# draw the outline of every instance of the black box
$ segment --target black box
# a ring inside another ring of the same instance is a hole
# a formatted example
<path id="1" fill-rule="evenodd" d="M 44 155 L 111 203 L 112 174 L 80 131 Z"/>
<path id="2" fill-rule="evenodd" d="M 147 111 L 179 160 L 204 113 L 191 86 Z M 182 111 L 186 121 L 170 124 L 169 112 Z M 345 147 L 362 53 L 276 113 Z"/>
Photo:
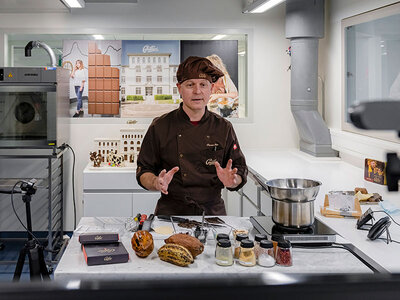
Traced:
<path id="1" fill-rule="evenodd" d="M 127 262 L 129 259 L 129 255 L 126 249 L 120 241 L 116 243 L 100 244 L 83 244 L 82 247 L 83 253 L 88 266 L 108 264 L 123 263 Z"/>
<path id="2" fill-rule="evenodd" d="M 119 237 L 118 233 L 110 232 L 106 233 L 88 233 L 79 235 L 79 242 L 82 244 L 98 244 L 103 243 L 101 244 L 108 243 L 112 243 L 117 242 L 119 241 Z"/>

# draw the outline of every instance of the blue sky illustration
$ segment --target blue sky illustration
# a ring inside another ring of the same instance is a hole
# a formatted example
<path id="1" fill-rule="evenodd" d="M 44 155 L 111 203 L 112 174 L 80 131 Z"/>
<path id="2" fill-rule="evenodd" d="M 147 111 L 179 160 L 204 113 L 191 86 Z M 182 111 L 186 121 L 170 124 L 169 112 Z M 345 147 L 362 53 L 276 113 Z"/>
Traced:
<path id="1" fill-rule="evenodd" d="M 180 40 L 162 40 L 158 41 L 144 40 L 123 40 L 122 42 L 121 65 L 128 65 L 128 59 L 127 54 L 140 53 L 144 53 L 143 49 L 146 48 L 158 49 L 157 50 L 149 53 L 171 53 L 170 64 L 177 65 L 180 63 Z"/>

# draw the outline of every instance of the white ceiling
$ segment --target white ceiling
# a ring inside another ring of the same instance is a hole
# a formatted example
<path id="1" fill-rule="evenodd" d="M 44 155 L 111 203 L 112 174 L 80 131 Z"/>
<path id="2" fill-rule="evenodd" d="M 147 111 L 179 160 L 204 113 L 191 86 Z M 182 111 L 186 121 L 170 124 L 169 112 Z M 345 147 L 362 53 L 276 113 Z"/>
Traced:
<path id="1" fill-rule="evenodd" d="M 70 10 L 59 0 L 0 0 L 0 14 L 3 13 L 70 13 Z M 87 0 L 86 6 L 93 6 L 106 5 L 112 3 L 123 3 L 126 5 L 133 4 L 137 4 L 137 0 Z"/>
<path id="2" fill-rule="evenodd" d="M 60 0 L 0 0 L 0 13 L 35 13 L 58 12 L 62 12 L 69 13 L 69 11 Z"/>

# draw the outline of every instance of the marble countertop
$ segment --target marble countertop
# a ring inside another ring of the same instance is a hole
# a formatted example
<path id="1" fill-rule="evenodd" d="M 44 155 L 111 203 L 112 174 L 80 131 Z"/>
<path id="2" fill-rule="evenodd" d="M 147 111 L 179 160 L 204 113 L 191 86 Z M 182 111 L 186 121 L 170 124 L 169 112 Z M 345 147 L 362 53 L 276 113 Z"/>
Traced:
<path id="1" fill-rule="evenodd" d="M 309 155 L 298 150 L 279 150 L 273 151 L 251 150 L 244 151 L 248 165 L 254 170 L 266 179 L 283 178 L 294 178 L 292 177 L 313 179 L 323 182 L 315 202 L 315 217 L 330 227 L 385 270 L 389 272 L 396 273 L 400 272 L 400 261 L 398 258 L 400 251 L 400 244 L 393 242 L 387 245 L 385 240 L 376 240 L 372 241 L 367 238 L 368 231 L 356 230 L 356 224 L 357 220 L 352 218 L 328 218 L 320 214 L 320 208 L 323 204 L 324 199 L 324 195 L 330 191 L 347 190 L 354 190 L 355 187 L 366 187 L 369 193 L 377 193 L 381 194 L 385 202 L 400 207 L 400 193 L 386 191 L 388 187 L 365 181 L 363 178 L 364 174 L 363 170 L 343 161 L 339 158 L 320 158 Z M 400 241 L 400 227 L 392 222 L 389 230 L 393 240 Z M 362 205 L 363 212 L 369 208 L 375 211 L 380 211 L 383 209 L 378 205 Z M 374 213 L 376 221 L 385 216 L 385 213 Z M 400 223 L 400 214 L 392 215 L 396 222 Z M 381 237 L 386 237 L 385 233 Z"/>
<path id="2" fill-rule="evenodd" d="M 288 273 L 369 273 L 373 272 L 346 250 L 338 249 L 293 249 L 293 267 L 287 267 L 275 266 L 271 268 L 266 268 L 259 266 L 245 267 L 236 263 L 232 266 L 224 267 L 216 265 L 214 257 L 215 245 L 214 235 L 220 232 L 231 233 L 231 228 L 223 227 L 209 232 L 204 252 L 196 258 L 194 263 L 186 267 L 181 267 L 162 261 L 158 258 L 157 251 L 164 243 L 164 239 L 169 237 L 152 232 L 154 240 L 155 248 L 151 255 L 145 259 L 137 257 L 131 247 L 130 240 L 133 233 L 125 230 L 124 224 L 125 218 L 93 218 L 83 217 L 80 222 L 71 239 L 68 246 L 57 267 L 54 274 L 55 280 L 94 279 L 121 279 L 173 277 L 188 276 L 198 277 L 203 276 L 211 277 L 215 275 L 227 274 L 227 276 L 240 276 L 240 274 L 273 272 Z M 129 253 L 130 258 L 127 263 L 97 266 L 87 266 L 78 240 L 79 234 L 90 232 L 106 232 L 117 231 L 120 235 L 120 239 Z M 254 236 L 255 232 L 248 218 L 226 216 L 221 218 L 227 223 L 236 228 L 250 230 L 250 237 Z M 171 226 L 169 222 L 160 221 L 156 219 L 153 224 L 153 228 L 161 225 Z M 190 217 L 194 219 L 200 220 L 200 217 Z M 185 229 L 177 229 L 177 231 L 185 231 Z"/>

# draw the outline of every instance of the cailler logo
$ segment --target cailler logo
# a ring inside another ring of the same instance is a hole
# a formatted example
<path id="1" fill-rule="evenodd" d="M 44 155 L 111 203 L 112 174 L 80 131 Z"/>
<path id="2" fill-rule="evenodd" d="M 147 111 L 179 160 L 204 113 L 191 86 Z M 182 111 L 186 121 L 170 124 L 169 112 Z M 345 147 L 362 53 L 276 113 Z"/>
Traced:
<path id="1" fill-rule="evenodd" d="M 143 53 L 148 53 L 157 52 L 160 50 L 154 45 L 145 45 L 143 48 Z"/>
<path id="2" fill-rule="evenodd" d="M 97 240 L 101 240 L 104 238 L 101 236 L 95 236 L 95 238 L 93 239 Z"/>
<path id="3" fill-rule="evenodd" d="M 199 78 L 206 78 L 207 77 L 206 74 L 202 73 L 200 73 L 199 76 Z"/>
<path id="4" fill-rule="evenodd" d="M 211 165 L 215 165 L 215 162 L 218 160 L 214 159 L 209 158 L 211 159 L 207 159 L 205 163 L 206 165 L 211 166 Z"/>

